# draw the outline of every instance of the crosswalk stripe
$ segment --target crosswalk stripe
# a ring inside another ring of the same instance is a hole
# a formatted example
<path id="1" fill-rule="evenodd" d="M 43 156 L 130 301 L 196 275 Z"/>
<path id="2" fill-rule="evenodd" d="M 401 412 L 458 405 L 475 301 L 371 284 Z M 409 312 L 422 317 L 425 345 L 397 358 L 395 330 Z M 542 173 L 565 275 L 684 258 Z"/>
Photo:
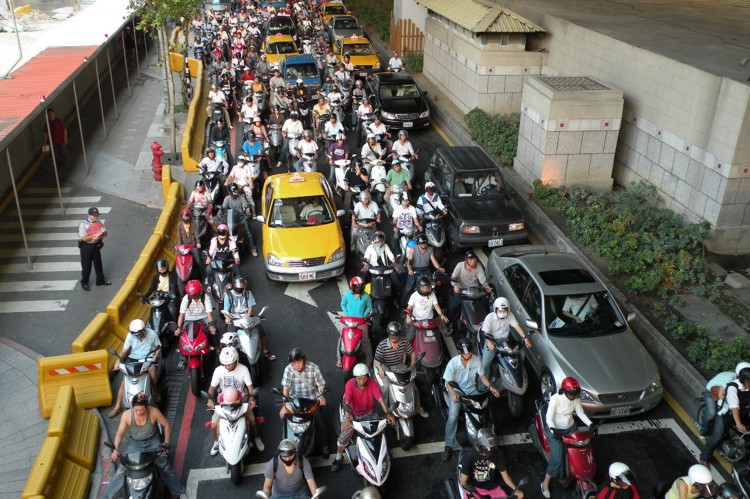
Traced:
<path id="1" fill-rule="evenodd" d="M 70 246 L 72 247 L 61 247 L 29 248 L 28 253 L 31 256 L 67 256 L 78 255 L 81 253 L 77 247 Z M 13 249 L 0 249 L 0 258 L 24 258 L 28 255 L 24 247 L 17 247 Z"/>
<path id="2" fill-rule="evenodd" d="M 76 215 L 87 215 L 89 207 L 67 207 L 64 212 L 61 208 L 54 208 L 51 207 L 47 208 L 22 208 L 23 217 L 31 216 Z M 98 207 L 100 213 L 110 213 L 112 207 Z M 15 207 L 8 212 L 17 213 Z"/>
<path id="3" fill-rule="evenodd" d="M 33 194 L 58 194 L 58 188 L 26 188 L 22 191 L 24 195 Z M 69 193 L 72 189 L 72 187 L 61 187 L 60 191 L 64 193 Z"/>
<path id="4" fill-rule="evenodd" d="M 72 231 L 70 232 L 60 233 L 56 232 L 36 233 L 26 234 L 26 241 L 59 241 L 78 240 L 79 238 L 77 232 Z M 23 242 L 23 234 L 2 234 L 0 237 L 0 242 Z"/>
<path id="5" fill-rule="evenodd" d="M 17 313 L 40 312 L 64 311 L 68 303 L 68 300 L 35 300 L 33 301 L 26 301 L 4 302 L 0 303 L 0 314 L 5 313 Z"/>
<path id="6" fill-rule="evenodd" d="M 48 280 L 46 281 L 26 281 L 4 282 L 0 282 L 0 293 L 32 292 L 45 291 L 68 291 L 74 289 L 78 281 L 76 280 Z"/>
<path id="7" fill-rule="evenodd" d="M 24 221 L 24 227 L 26 231 L 28 231 L 43 228 L 55 228 L 78 227 L 81 221 L 82 220 L 62 220 L 58 221 L 52 220 L 42 220 Z M 0 229 L 16 229 L 20 228 L 20 221 L 7 221 L 5 222 L 0 222 Z"/>
<path id="8" fill-rule="evenodd" d="M 22 206 L 26 204 L 50 204 L 54 205 L 55 203 L 60 201 L 60 197 L 46 196 L 41 197 L 22 197 L 19 202 Z M 96 203 L 101 200 L 101 196 L 62 196 L 62 203 Z"/>
<path id="9" fill-rule="evenodd" d="M 28 273 L 51 272 L 81 271 L 80 262 L 43 262 L 39 263 L 34 263 L 32 268 L 30 269 L 28 264 L 10 264 L 0 265 L 0 274 L 11 273 Z"/>

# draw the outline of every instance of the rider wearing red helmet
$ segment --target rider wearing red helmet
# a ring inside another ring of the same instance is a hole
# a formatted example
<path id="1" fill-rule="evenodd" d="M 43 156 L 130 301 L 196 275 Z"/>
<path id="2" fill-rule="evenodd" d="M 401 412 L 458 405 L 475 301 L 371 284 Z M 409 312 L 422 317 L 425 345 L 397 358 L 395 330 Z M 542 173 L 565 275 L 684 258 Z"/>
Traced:
<path id="1" fill-rule="evenodd" d="M 344 316 L 350 317 L 363 318 L 368 317 L 372 311 L 372 302 L 370 296 L 364 292 L 364 280 L 358 276 L 354 276 L 349 283 L 349 289 L 343 296 L 340 305 Z M 362 340 L 367 364 L 370 367 L 372 363 L 372 347 L 369 337 L 367 323 L 360 326 L 363 332 Z M 339 337 L 339 343 L 337 347 L 337 367 L 342 367 L 341 358 L 341 340 Z"/>
<path id="2" fill-rule="evenodd" d="M 569 435 L 577 431 L 577 426 L 572 416 L 573 412 L 588 426 L 592 426 L 593 422 L 586 416 L 580 400 L 581 390 L 580 384 L 575 377 L 565 377 L 562 382 L 559 391 L 550 398 L 546 413 L 546 425 L 549 429 L 547 436 L 551 452 L 551 456 L 547 468 L 544 480 L 541 486 L 542 495 L 546 498 L 550 498 L 549 484 L 552 477 L 564 479 L 568 472 L 564 468 L 566 462 L 564 457 L 565 447 L 560 438 L 565 435 Z"/>
<path id="3" fill-rule="evenodd" d="M 179 315 L 175 332 L 175 336 L 179 336 L 185 321 L 199 321 L 204 323 L 210 330 L 212 339 L 216 334 L 216 328 L 212 313 L 213 305 L 212 301 L 208 293 L 203 293 L 203 288 L 198 280 L 190 280 L 186 285 L 186 293 L 181 302 Z"/>

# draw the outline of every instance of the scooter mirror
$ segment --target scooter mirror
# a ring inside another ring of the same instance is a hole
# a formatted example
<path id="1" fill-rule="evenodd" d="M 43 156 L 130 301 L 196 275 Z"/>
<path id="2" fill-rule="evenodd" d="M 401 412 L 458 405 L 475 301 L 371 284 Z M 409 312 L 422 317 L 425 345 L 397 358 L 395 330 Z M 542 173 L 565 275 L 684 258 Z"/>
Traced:
<path id="1" fill-rule="evenodd" d="M 107 352 L 110 354 L 114 356 L 119 357 L 119 354 L 113 349 L 108 347 Z"/>
<path id="2" fill-rule="evenodd" d="M 255 497 L 263 499 L 270 499 L 270 495 L 264 491 L 257 491 L 255 495 Z"/>
<path id="3" fill-rule="evenodd" d="M 268 306 L 264 306 L 261 310 L 257 315 L 258 316 L 262 316 L 267 309 L 269 308 Z"/>
<path id="4" fill-rule="evenodd" d="M 200 393 L 201 397 L 205 399 L 211 399 L 211 397 L 209 393 L 207 391 L 203 390 Z"/>
<path id="5" fill-rule="evenodd" d="M 276 387 L 273 387 L 271 390 L 273 394 L 281 395 L 282 393 L 280 389 Z"/>
<path id="6" fill-rule="evenodd" d="M 327 487 L 325 486 L 321 486 L 316 489 L 314 494 L 312 498 L 310 499 L 314 499 L 318 497 L 324 493 L 327 489 Z"/>
<path id="7" fill-rule="evenodd" d="M 265 219 L 263 215 L 256 215 L 256 220 L 261 223 L 264 223 L 265 221 Z"/>

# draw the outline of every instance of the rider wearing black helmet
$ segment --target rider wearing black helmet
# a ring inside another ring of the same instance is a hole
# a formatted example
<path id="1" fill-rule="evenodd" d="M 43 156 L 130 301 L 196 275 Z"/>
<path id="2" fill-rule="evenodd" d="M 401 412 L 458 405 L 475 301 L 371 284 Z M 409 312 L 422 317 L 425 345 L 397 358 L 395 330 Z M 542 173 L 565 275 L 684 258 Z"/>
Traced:
<path id="1" fill-rule="evenodd" d="M 296 443 L 290 439 L 285 439 L 280 442 L 277 455 L 267 462 L 264 471 L 264 478 L 263 491 L 270 496 L 273 492 L 273 497 L 308 497 L 315 494 L 317 486 L 309 460 L 297 455 Z"/>
<path id="2" fill-rule="evenodd" d="M 474 448 L 466 451 L 461 460 L 460 485 L 472 493 L 469 497 L 506 497 L 516 486 L 507 471 L 504 457 L 498 446 L 496 435 L 488 428 L 482 428 L 478 432 Z M 523 498 L 524 494 L 519 490 L 514 497 Z"/>
<path id="3" fill-rule="evenodd" d="M 406 308 L 408 312 L 406 316 L 407 334 L 407 340 L 411 342 L 417 333 L 412 323 L 415 320 L 433 319 L 433 309 L 444 322 L 449 321 L 439 304 L 436 296 L 432 289 L 432 284 L 429 278 L 425 276 L 419 276 L 416 282 L 417 289 L 411 296 L 408 301 Z"/>
<path id="4" fill-rule="evenodd" d="M 450 319 L 457 324 L 461 300 L 461 290 L 468 287 L 476 287 L 483 286 L 488 294 L 492 291 L 485 274 L 483 266 L 479 264 L 477 255 L 474 251 L 470 250 L 465 252 L 465 257 L 464 261 L 458 263 L 451 274 L 451 282 L 453 285 L 453 292 L 449 309 Z"/>
<path id="5" fill-rule="evenodd" d="M 159 291 L 169 294 L 169 312 L 171 316 L 166 320 L 171 321 L 176 321 L 177 317 L 177 299 L 179 292 L 175 270 L 170 271 L 167 259 L 158 259 L 155 265 L 157 273 L 153 276 L 148 289 L 144 294 L 145 297 L 150 298 L 154 292 Z"/>
<path id="6" fill-rule="evenodd" d="M 438 261 L 433 250 L 432 246 L 429 245 L 427 236 L 423 233 L 419 233 L 416 238 L 416 246 L 408 248 L 406 261 L 407 279 L 402 296 L 401 307 L 405 308 L 411 295 L 415 283 L 418 277 L 423 276 L 429 276 L 431 272 L 430 264 L 440 272 L 444 272 L 444 270 Z"/>
<path id="7" fill-rule="evenodd" d="M 245 232 L 245 236 L 244 240 L 246 249 L 251 253 L 254 258 L 258 256 L 257 248 L 249 224 L 249 220 L 255 219 L 256 213 L 256 209 L 254 201 L 252 197 L 252 187 L 248 186 L 246 188 L 250 193 L 249 197 L 246 193 L 237 183 L 233 182 L 226 187 L 230 195 L 223 200 L 222 207 L 225 213 L 229 213 L 229 209 L 233 210 L 233 216 L 240 220 Z M 241 162 L 232 170 L 237 170 Z"/>

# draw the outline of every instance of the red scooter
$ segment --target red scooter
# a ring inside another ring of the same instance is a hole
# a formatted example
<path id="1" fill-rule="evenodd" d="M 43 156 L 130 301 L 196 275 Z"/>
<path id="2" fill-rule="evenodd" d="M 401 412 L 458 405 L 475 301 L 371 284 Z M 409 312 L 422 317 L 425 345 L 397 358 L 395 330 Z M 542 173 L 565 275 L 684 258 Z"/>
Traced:
<path id="1" fill-rule="evenodd" d="M 352 377 L 352 371 L 355 365 L 364 359 L 364 353 L 362 344 L 364 331 L 361 327 L 367 321 L 363 318 L 359 318 L 346 316 L 337 316 L 344 326 L 341 333 L 340 351 L 341 353 L 342 366 L 345 382 Z"/>
<path id="2" fill-rule="evenodd" d="M 204 324 L 199 321 L 185 322 L 179 343 L 180 354 L 185 358 L 180 365 L 184 367 L 184 362 L 187 362 L 192 392 L 196 397 L 200 397 L 201 385 L 201 380 L 204 376 L 204 356 L 208 354 L 212 347 L 210 347 Z"/>
<path id="3" fill-rule="evenodd" d="M 561 437 L 562 441 L 566 448 L 565 457 L 568 476 L 561 482 L 563 486 L 568 487 L 574 482 L 576 487 L 576 497 L 583 499 L 592 499 L 596 498 L 597 486 L 593 479 L 597 470 L 590 441 L 598 434 L 596 426 L 593 430 L 585 429 Z M 529 428 L 529 432 L 534 446 L 548 462 L 551 455 L 547 434 L 545 430 L 545 416 L 547 408 L 547 402 L 541 401 L 536 401 L 537 410 Z"/>
<path id="4" fill-rule="evenodd" d="M 178 287 L 181 296 L 185 296 L 185 287 L 187 282 L 193 279 L 197 279 L 202 281 L 198 269 L 195 264 L 195 259 L 193 253 L 195 246 L 187 244 L 173 246 L 175 251 L 176 251 L 175 266 L 174 265 L 178 280 Z"/>

